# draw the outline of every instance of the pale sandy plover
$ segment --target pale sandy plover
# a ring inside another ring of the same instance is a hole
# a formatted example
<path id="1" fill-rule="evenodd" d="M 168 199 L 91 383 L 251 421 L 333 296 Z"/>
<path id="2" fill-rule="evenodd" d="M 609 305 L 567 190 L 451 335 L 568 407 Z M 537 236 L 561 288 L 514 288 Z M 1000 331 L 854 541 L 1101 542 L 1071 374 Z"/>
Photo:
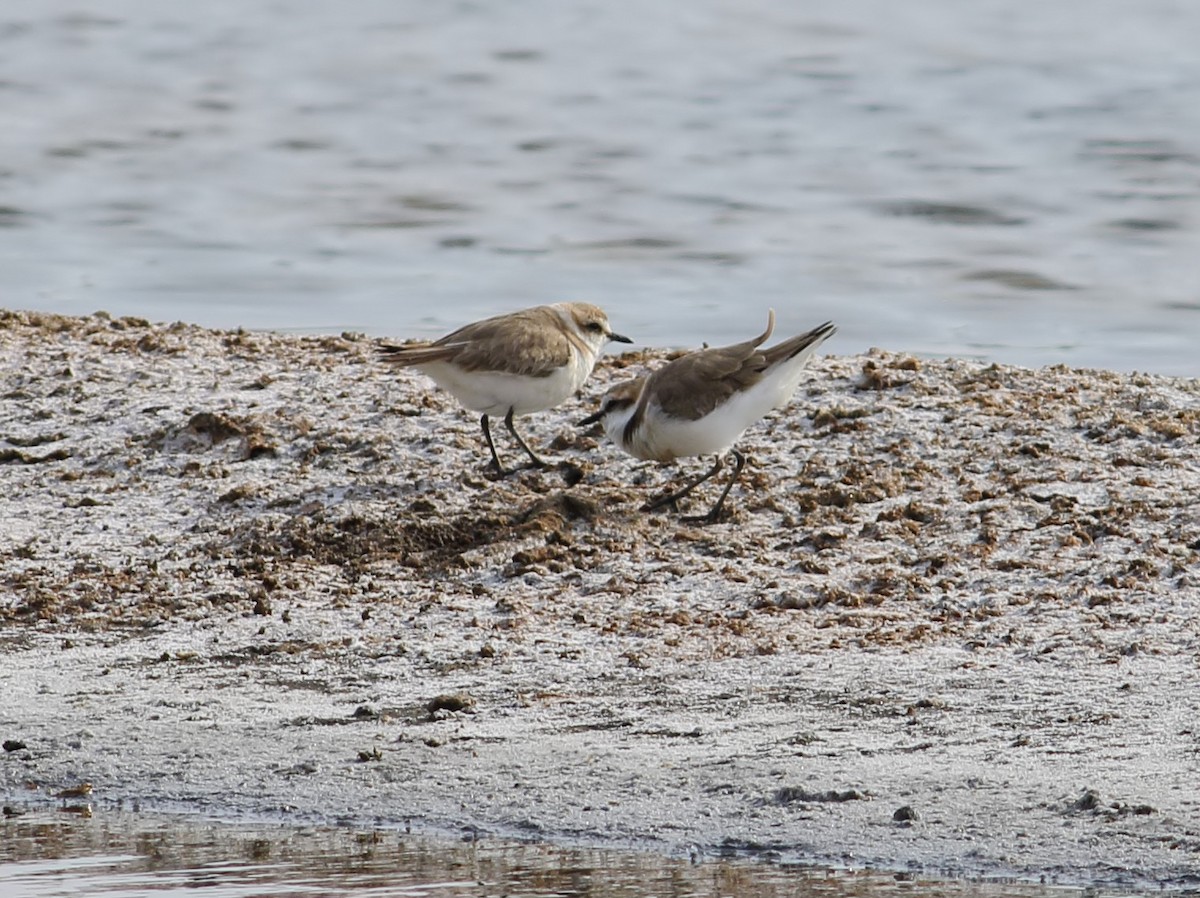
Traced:
<path id="1" fill-rule="evenodd" d="M 503 415 L 505 425 L 535 466 L 546 466 L 516 431 L 512 418 L 554 407 L 576 393 L 591 373 L 603 346 L 610 341 L 631 343 L 630 338 L 612 332 L 605 312 L 593 305 L 576 301 L 530 308 L 471 323 L 435 341 L 381 346 L 382 354 L 388 363 L 420 369 L 468 409 L 483 413 L 480 422 L 495 470 L 502 476 L 510 472 L 503 467 L 495 450 L 488 417 Z"/>
<path id="2" fill-rule="evenodd" d="M 601 421 L 610 440 L 635 458 L 665 462 L 680 458 L 717 453 L 713 468 L 675 491 L 643 506 L 644 511 L 672 505 L 722 469 L 722 455 L 729 450 L 735 459 L 735 471 L 708 514 L 684 519 L 711 523 L 717 521 L 729 491 L 745 466 L 745 458 L 733 445 L 750 425 L 772 410 L 787 404 L 802 378 L 801 368 L 819 345 L 837 330 L 830 322 L 764 350 L 758 349 L 774 331 L 774 310 L 770 310 L 767 329 L 756 338 L 730 346 L 694 351 L 672 361 L 650 374 L 614 385 L 604 396 L 599 410 L 578 423 L 584 427 Z"/>

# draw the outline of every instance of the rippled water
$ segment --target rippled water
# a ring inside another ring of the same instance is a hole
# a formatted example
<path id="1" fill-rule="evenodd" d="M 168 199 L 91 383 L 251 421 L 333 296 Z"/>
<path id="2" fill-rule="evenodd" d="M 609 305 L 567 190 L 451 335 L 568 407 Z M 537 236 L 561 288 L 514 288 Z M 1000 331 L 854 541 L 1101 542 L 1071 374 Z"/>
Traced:
<path id="1" fill-rule="evenodd" d="M 853 0 L 524 3 L 307 2 L 166 4 L 144 0 L 112 0 L 99 8 L 62 0 L 7 0 L 0 12 L 0 303 L 9 307 L 138 315 L 216 325 L 429 335 L 488 313 L 565 297 L 597 301 L 641 344 L 697 345 L 752 333 L 773 304 L 785 333 L 834 317 L 842 328 L 828 351 L 849 354 L 873 345 L 937 355 L 975 355 L 1031 365 L 1056 362 L 1200 375 L 1200 52 L 1200 5 L 1188 0 L 975 0 Z"/>
<path id="2" fill-rule="evenodd" d="M 0 822 L 0 894 L 7 898 L 56 898 L 81 895 L 142 898 L 182 895 L 230 898 L 349 895 L 388 898 L 439 896 L 446 898 L 629 896 L 671 898 L 815 896 L 881 898 L 888 896 L 1013 896 L 1070 898 L 1082 891 L 998 883 L 943 882 L 896 875 L 779 866 L 736 860 L 706 859 L 696 862 L 669 859 L 653 854 L 591 849 L 562 849 L 489 840 L 424 839 L 397 832 L 221 823 L 183 818 L 158 818 L 126 814 L 84 819 L 51 811 Z"/>

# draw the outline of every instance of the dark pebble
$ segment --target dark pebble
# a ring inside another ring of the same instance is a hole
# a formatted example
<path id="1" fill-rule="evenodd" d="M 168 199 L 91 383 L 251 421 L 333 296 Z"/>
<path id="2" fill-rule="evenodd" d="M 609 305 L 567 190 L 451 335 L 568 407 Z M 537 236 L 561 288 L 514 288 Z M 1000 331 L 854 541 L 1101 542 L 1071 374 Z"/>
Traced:
<path id="1" fill-rule="evenodd" d="M 441 710 L 456 712 L 470 708 L 475 704 L 474 699 L 463 693 L 456 694 L 444 694 L 436 696 L 427 703 L 426 709 L 431 714 Z"/>
<path id="2" fill-rule="evenodd" d="M 836 790 L 812 791 L 798 787 L 785 787 L 775 791 L 774 800 L 780 804 L 787 804 L 795 802 L 816 803 L 838 803 L 859 800 L 865 800 L 869 797 L 859 790 L 851 789 L 840 791 Z"/>
<path id="3" fill-rule="evenodd" d="M 1100 797 L 1098 791 L 1091 789 L 1087 789 L 1071 806 L 1073 810 L 1080 811 L 1095 811 L 1100 805 Z"/>

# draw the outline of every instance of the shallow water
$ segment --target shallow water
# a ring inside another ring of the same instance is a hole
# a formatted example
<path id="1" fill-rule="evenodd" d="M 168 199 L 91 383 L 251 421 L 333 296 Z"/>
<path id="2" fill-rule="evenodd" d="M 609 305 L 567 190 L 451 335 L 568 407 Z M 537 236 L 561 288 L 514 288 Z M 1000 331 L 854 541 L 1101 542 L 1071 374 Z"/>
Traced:
<path id="1" fill-rule="evenodd" d="M 55 898 L 85 894 L 130 898 L 175 895 L 200 895 L 215 898 L 274 898 L 280 896 L 368 895 L 377 898 L 436 895 L 451 898 L 483 896 L 644 896 L 648 898 L 816 896 L 965 895 L 1071 896 L 1081 891 L 999 883 L 942 882 L 895 875 L 780 866 L 734 859 L 673 860 L 653 854 L 595 849 L 565 849 L 468 837 L 462 839 L 418 837 L 399 832 L 274 825 L 231 824 L 189 818 L 110 814 L 87 820 L 47 810 L 0 823 L 0 893 L 7 898 Z"/>
<path id="2" fill-rule="evenodd" d="M 298 2 L 165 5 L 147 0 L 113 0 L 98 14 L 65 0 L 8 0 L 0 14 L 0 303 L 77 314 L 97 310 L 213 325 L 427 335 L 493 312 L 566 297 L 602 302 L 619 328 L 646 345 L 695 345 L 749 334 L 775 306 L 785 334 L 833 317 L 841 329 L 828 351 L 851 354 L 873 345 L 932 355 L 971 355 L 1024 364 L 1066 363 L 1198 376 L 1200 203 L 1199 5 L 1185 0 L 1060 0 L 1015 6 L 1005 0 L 752 2 L 428 4 L 367 0 L 333 6 Z"/>

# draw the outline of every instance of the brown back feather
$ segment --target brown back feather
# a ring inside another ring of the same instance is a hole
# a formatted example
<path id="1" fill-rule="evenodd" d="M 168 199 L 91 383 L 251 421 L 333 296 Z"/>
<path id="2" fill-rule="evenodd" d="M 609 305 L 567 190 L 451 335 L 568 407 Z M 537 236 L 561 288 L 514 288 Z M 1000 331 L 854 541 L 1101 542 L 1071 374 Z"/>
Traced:
<path id="1" fill-rule="evenodd" d="M 666 414 L 685 420 L 696 420 L 706 415 L 736 392 L 758 383 L 769 364 L 765 355 L 757 348 L 769 338 L 774 326 L 774 314 L 772 309 L 766 330 L 758 337 L 730 346 L 695 351 L 670 362 L 650 375 L 643 391 L 635 418 L 642 419 L 651 394 Z"/>
<path id="2" fill-rule="evenodd" d="M 433 342 L 383 347 L 385 361 L 404 367 L 440 362 L 453 362 L 469 372 L 500 371 L 536 377 L 545 377 L 570 362 L 570 344 L 565 324 L 555 310 L 546 305 L 493 317 L 466 325 Z"/>

